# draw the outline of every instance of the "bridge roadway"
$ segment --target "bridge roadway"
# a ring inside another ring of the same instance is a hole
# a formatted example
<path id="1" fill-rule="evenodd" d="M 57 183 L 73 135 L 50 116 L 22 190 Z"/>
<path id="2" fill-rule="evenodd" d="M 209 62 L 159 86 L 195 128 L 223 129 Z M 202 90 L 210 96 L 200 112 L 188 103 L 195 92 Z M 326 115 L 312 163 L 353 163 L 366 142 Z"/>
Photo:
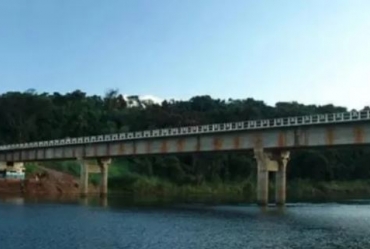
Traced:
<path id="1" fill-rule="evenodd" d="M 107 168 L 112 157 L 161 154 L 200 153 L 222 151 L 239 151 L 254 150 L 258 168 L 257 200 L 261 204 L 266 204 L 268 198 L 267 187 L 269 170 L 276 172 L 276 202 L 283 205 L 285 201 L 285 172 L 290 150 L 302 148 L 337 146 L 353 146 L 370 144 L 370 110 L 360 112 L 352 112 L 281 118 L 261 120 L 256 120 L 185 127 L 171 128 L 84 137 L 6 145 L 0 146 L 0 161 L 11 162 L 19 162 L 77 159 L 81 162 L 82 171 L 81 178 L 81 192 L 87 194 L 87 180 L 89 171 L 86 160 L 91 159 L 97 159 L 103 176 L 101 191 L 103 195 L 107 192 Z"/>

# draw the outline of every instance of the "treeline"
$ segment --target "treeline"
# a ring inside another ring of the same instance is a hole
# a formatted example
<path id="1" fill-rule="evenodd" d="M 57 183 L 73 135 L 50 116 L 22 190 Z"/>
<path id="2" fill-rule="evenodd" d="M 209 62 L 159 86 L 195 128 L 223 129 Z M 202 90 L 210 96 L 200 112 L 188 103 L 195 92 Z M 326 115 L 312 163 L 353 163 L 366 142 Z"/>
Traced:
<path id="1" fill-rule="evenodd" d="M 28 92 L 10 92 L 0 95 L 0 143 L 4 144 L 92 135 L 158 128 L 183 126 L 244 120 L 349 111 L 344 107 L 329 105 L 320 106 L 314 105 L 305 105 L 294 102 L 280 102 L 274 106 L 270 106 L 261 101 L 250 98 L 238 100 L 231 99 L 227 100 L 214 99 L 209 96 L 196 96 L 187 101 L 165 101 L 160 105 L 156 104 L 134 107 L 130 107 L 123 96 L 116 91 L 110 91 L 104 97 L 98 96 L 88 96 L 85 92 L 77 91 L 65 94 L 55 94 Z M 179 184 L 186 183 L 199 184 L 205 181 L 214 182 L 221 182 L 239 181 L 254 177 L 256 168 L 255 162 L 252 154 L 244 153 L 202 154 L 194 165 L 190 155 L 178 156 L 157 156 L 131 159 L 131 171 L 148 176 L 156 176 Z M 288 177 L 292 179 L 335 180 L 370 179 L 370 151 L 367 147 L 357 148 L 327 149 L 294 151 L 288 166 Z"/>

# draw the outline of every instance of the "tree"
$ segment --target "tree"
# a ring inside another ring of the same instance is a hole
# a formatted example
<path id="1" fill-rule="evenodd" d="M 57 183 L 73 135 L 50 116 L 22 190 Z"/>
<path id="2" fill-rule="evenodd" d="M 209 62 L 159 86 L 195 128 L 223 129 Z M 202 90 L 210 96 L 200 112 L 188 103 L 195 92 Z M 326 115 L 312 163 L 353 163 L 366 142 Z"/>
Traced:
<path id="1" fill-rule="evenodd" d="M 122 95 L 118 90 L 109 90 L 103 97 L 95 95 L 89 96 L 84 92 L 77 90 L 66 94 L 54 93 L 38 93 L 32 89 L 25 92 L 10 92 L 0 95 L 0 143 L 3 144 L 86 136 L 107 133 L 113 133 L 170 127 L 174 127 L 256 119 L 293 116 L 348 111 L 343 107 L 328 105 L 321 106 L 301 104 L 297 102 L 279 102 L 274 106 L 270 106 L 263 102 L 252 98 L 223 100 L 215 99 L 207 95 L 195 96 L 188 101 L 165 101 L 160 105 L 150 105 L 146 107 L 139 107 L 129 108 Z M 211 154 L 199 155 L 196 164 L 192 162 L 191 156 L 156 156 L 152 158 L 137 158 L 133 160 L 131 170 L 139 174 L 164 178 L 179 184 L 186 182 L 200 184 L 205 181 L 217 182 L 222 181 L 241 181 L 255 175 L 256 164 L 252 154 L 244 154 L 232 153 L 228 154 Z M 336 149 L 302 150 L 293 152 L 292 157 L 288 165 L 288 177 L 317 180 L 332 180 L 366 179 L 370 177 L 370 153 L 369 149 L 347 148 Z M 369 110 L 369 106 L 362 109 Z"/>

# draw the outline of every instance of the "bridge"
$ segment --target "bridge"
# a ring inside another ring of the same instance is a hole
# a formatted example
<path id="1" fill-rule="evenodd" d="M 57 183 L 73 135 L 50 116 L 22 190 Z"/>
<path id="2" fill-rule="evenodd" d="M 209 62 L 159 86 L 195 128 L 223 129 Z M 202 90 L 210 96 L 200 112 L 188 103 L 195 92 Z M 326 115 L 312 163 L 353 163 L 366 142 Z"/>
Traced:
<path id="1" fill-rule="evenodd" d="M 101 175 L 100 191 L 102 195 L 107 195 L 108 167 L 113 157 L 165 154 L 197 153 L 253 150 L 257 164 L 257 200 L 259 204 L 264 205 L 268 204 L 268 190 L 269 172 L 276 172 L 275 181 L 276 187 L 275 198 L 276 204 L 283 205 L 286 199 L 286 169 L 291 151 L 303 148 L 345 146 L 360 146 L 370 144 L 370 111 L 334 113 L 305 116 L 279 118 L 225 123 L 151 130 L 72 138 L 5 145 L 0 146 L 0 162 L 34 162 L 50 160 L 79 160 L 81 167 L 80 192 L 85 196 L 88 192 L 88 178 L 90 166 L 88 160 L 97 159 Z"/>

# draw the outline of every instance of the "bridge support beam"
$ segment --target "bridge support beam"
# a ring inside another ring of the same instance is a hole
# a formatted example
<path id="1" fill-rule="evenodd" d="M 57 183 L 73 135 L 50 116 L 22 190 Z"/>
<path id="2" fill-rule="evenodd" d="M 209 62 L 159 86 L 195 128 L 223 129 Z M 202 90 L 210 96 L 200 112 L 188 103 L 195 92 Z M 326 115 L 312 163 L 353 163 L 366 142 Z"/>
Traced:
<path id="1" fill-rule="evenodd" d="M 277 156 L 278 168 L 275 175 L 275 198 L 276 204 L 281 206 L 285 205 L 286 199 L 286 169 L 288 161 L 290 157 L 290 155 L 289 151 L 283 151 L 276 155 Z"/>
<path id="2" fill-rule="evenodd" d="M 276 172 L 275 181 L 275 199 L 277 205 L 284 205 L 286 198 L 286 167 L 289 157 L 289 152 L 285 151 L 271 152 L 266 152 L 262 149 L 255 149 L 254 152 L 255 158 L 257 162 L 257 203 L 262 206 L 268 205 L 269 179 L 269 172 Z"/>
<path id="3" fill-rule="evenodd" d="M 89 167 L 88 163 L 84 160 L 83 159 L 79 159 L 78 161 L 80 165 L 80 181 L 79 188 L 80 194 L 82 197 L 86 197 L 88 195 L 89 177 Z"/>
<path id="4" fill-rule="evenodd" d="M 100 175 L 100 187 L 99 185 L 100 196 L 105 197 L 108 193 L 108 168 L 111 162 L 111 158 L 100 158 L 96 160 L 98 165 L 94 164 L 89 164 L 89 162 L 83 159 L 78 159 L 80 166 L 80 185 L 79 183 L 80 190 L 80 194 L 82 197 L 86 197 L 88 195 L 89 191 L 89 173 L 99 173 Z"/>
<path id="5" fill-rule="evenodd" d="M 100 168 L 100 196 L 102 197 L 106 197 L 108 193 L 108 168 L 111 163 L 111 159 L 109 158 L 102 158 L 97 160 Z"/>

